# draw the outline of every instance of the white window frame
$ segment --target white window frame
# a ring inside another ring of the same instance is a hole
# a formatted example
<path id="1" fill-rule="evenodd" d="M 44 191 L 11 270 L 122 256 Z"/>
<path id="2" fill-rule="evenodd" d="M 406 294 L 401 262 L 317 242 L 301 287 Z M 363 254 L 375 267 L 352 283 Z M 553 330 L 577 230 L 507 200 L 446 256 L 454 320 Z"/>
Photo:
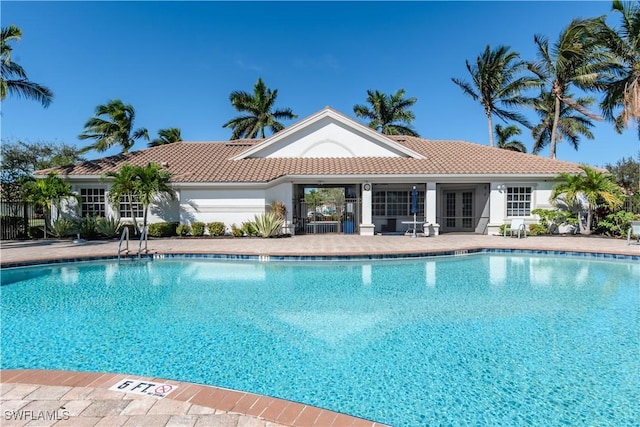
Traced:
<path id="1" fill-rule="evenodd" d="M 517 184 L 515 183 L 508 186 L 505 192 L 505 211 L 507 218 L 522 217 L 531 217 L 532 215 L 531 211 L 534 209 L 535 203 L 535 186 L 531 184 Z M 514 193 L 513 189 L 524 189 L 525 191 Z M 526 199 L 526 189 L 529 189 L 529 200 Z M 510 199 L 515 195 L 519 195 L 518 200 L 514 200 Z M 509 206 L 512 204 L 523 204 L 526 206 Z M 528 208 L 526 205 L 528 202 Z"/>

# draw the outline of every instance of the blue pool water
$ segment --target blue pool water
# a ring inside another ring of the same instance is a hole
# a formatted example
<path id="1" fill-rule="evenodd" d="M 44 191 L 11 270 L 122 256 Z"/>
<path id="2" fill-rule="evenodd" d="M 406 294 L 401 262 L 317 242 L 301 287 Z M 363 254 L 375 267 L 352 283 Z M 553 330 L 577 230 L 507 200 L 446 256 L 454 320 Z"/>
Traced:
<path id="1" fill-rule="evenodd" d="M 368 262 L 251 262 L 172 260 L 121 263 L 70 264 L 2 271 L 1 304 L 1 367 L 83 370 L 128 373 L 216 385 L 294 400 L 398 426 L 431 425 L 637 425 L 640 418 L 640 263 L 541 256 L 482 255 L 460 257 Z"/>

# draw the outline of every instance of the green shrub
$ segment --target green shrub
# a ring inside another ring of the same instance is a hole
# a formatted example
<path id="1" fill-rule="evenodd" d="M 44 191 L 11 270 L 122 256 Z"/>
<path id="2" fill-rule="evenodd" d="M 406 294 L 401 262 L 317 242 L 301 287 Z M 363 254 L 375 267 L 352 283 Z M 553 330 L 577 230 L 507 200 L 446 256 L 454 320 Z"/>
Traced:
<path id="1" fill-rule="evenodd" d="M 256 230 L 261 237 L 267 238 L 272 236 L 279 230 L 283 223 L 283 220 L 279 218 L 274 212 L 268 212 L 263 214 L 254 216 L 254 223 Z"/>
<path id="2" fill-rule="evenodd" d="M 87 217 L 83 217 L 76 221 L 76 225 L 77 231 L 80 235 L 81 238 L 88 239 L 92 239 L 98 237 L 99 234 L 97 230 L 98 226 L 98 217 L 94 216 L 89 216 Z"/>
<path id="3" fill-rule="evenodd" d="M 540 224 L 546 228 L 547 232 L 551 232 L 554 227 L 564 224 L 578 225 L 578 218 L 576 213 L 564 210 L 552 209 L 535 209 L 530 212 L 540 217 Z"/>
<path id="4" fill-rule="evenodd" d="M 191 227 L 187 224 L 179 224 L 176 229 L 176 232 L 178 236 L 187 236 L 191 231 Z"/>
<path id="5" fill-rule="evenodd" d="M 242 228 L 238 228 L 236 224 L 235 223 L 231 225 L 231 232 L 232 236 L 236 237 L 240 237 L 244 236 L 244 232 L 243 232 Z"/>
<path id="6" fill-rule="evenodd" d="M 603 234 L 609 236 L 626 236 L 627 231 L 631 226 L 631 221 L 636 220 L 636 216 L 633 212 L 620 211 L 618 212 L 609 214 L 595 224 L 595 233 Z"/>
<path id="7" fill-rule="evenodd" d="M 508 226 L 505 224 L 501 224 L 503 225 L 500 225 L 499 229 L 499 233 L 500 235 L 504 235 L 505 231 L 505 228 Z"/>
<path id="8" fill-rule="evenodd" d="M 250 236 L 257 236 L 258 234 L 254 223 L 250 221 L 246 222 L 243 222 L 241 230 L 243 233 L 243 235 Z"/>
<path id="9" fill-rule="evenodd" d="M 159 223 L 155 223 L 149 224 L 148 228 L 148 232 L 149 236 L 156 237 L 168 237 L 175 236 L 178 223 L 174 222 L 161 222 Z"/>
<path id="10" fill-rule="evenodd" d="M 226 230 L 225 224 L 222 222 L 210 222 L 212 223 L 207 224 L 208 229 L 211 236 L 222 236 L 225 234 Z"/>
<path id="11" fill-rule="evenodd" d="M 110 218 L 98 217 L 96 227 L 96 232 L 100 235 L 107 238 L 112 238 L 118 236 L 122 226 L 120 219 L 109 217 Z"/>
<path id="12" fill-rule="evenodd" d="M 65 238 L 72 235 L 76 228 L 75 223 L 65 218 L 60 218 L 52 222 L 50 226 L 47 231 L 51 235 L 60 239 Z"/>
<path id="13" fill-rule="evenodd" d="M 193 236 L 203 236 L 204 234 L 205 227 L 205 223 L 201 222 L 193 222 L 191 225 L 191 232 Z"/>
<path id="14" fill-rule="evenodd" d="M 530 224 L 529 227 L 529 235 L 534 236 L 538 236 L 547 234 L 547 227 L 542 224 Z"/>

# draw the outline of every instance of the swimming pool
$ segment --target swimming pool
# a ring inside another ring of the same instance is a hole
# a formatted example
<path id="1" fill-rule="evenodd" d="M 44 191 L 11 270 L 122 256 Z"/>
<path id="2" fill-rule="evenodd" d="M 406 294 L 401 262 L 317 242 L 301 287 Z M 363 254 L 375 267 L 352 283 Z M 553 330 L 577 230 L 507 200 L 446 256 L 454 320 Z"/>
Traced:
<path id="1" fill-rule="evenodd" d="M 216 385 L 290 399 L 394 425 L 450 424 L 455 425 L 634 425 L 640 417 L 639 313 L 640 269 L 639 263 L 544 256 L 482 254 L 469 256 L 370 262 L 238 262 L 182 259 L 68 264 L 2 271 L 0 320 L 2 327 L 2 368 L 37 368 L 120 372 Z"/>

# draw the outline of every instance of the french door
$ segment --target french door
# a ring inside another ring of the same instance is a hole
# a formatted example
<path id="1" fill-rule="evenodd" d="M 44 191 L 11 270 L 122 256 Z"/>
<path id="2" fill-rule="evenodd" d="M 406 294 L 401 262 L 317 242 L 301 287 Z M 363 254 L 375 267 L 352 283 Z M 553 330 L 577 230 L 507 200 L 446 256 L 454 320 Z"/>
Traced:
<path id="1" fill-rule="evenodd" d="M 474 190 L 456 190 L 454 191 L 444 191 L 443 219 L 444 225 L 442 232 L 471 232 L 475 231 L 474 202 Z"/>

